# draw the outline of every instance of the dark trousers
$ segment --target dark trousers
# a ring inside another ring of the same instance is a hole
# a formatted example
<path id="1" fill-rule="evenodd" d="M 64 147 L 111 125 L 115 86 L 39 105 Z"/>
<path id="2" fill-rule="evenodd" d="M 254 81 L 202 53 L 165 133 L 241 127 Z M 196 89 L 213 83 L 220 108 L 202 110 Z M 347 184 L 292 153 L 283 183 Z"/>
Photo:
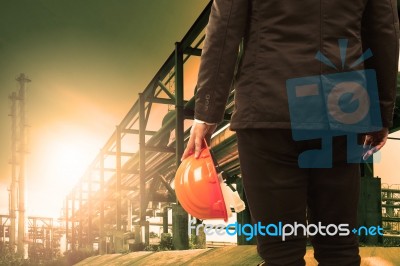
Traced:
<path id="1" fill-rule="evenodd" d="M 348 164 L 346 158 L 346 137 L 336 137 L 333 141 L 333 167 L 328 169 L 310 169 L 298 167 L 298 157 L 303 151 L 320 148 L 320 141 L 316 140 L 294 142 L 290 130 L 282 129 L 244 129 L 237 131 L 238 146 L 243 182 L 252 218 L 254 223 L 260 222 L 264 225 L 273 224 L 312 224 L 326 226 L 330 224 L 347 224 L 350 232 L 347 236 L 324 236 L 319 234 L 309 237 L 314 248 L 314 256 L 321 266 L 335 266 L 360 265 L 358 242 L 356 236 L 350 231 L 357 226 L 357 209 L 359 194 L 360 171 L 359 164 Z M 304 257 L 306 250 L 306 238 L 300 228 L 298 236 L 286 237 L 284 242 L 280 236 L 257 236 L 257 246 L 259 255 L 266 261 L 267 265 L 289 265 L 298 266 L 305 265 Z M 334 228 L 329 228 L 332 233 Z"/>

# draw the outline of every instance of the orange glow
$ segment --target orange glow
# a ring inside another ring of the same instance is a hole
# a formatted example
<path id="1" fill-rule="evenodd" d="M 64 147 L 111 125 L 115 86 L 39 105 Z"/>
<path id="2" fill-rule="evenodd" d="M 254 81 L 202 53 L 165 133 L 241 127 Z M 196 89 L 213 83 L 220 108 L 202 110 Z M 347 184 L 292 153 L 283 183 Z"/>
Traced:
<path id="1" fill-rule="evenodd" d="M 400 140 L 393 140 L 389 139 L 386 144 L 381 151 L 382 151 L 381 158 L 380 162 L 374 164 L 374 175 L 382 178 L 381 182 L 388 184 L 400 184 L 400 181 L 398 171 L 398 167 L 400 162 L 400 158 L 398 154 L 400 150 Z M 389 135 L 391 136 L 389 137 L 400 138 L 400 132 L 396 132 Z"/>
<path id="2" fill-rule="evenodd" d="M 66 125 L 59 125 L 54 127 L 56 130 L 41 136 L 36 140 L 30 162 L 28 171 L 36 176 L 27 180 L 29 188 L 27 198 L 27 209 L 28 215 L 36 215 L 58 217 L 65 197 L 78 182 L 85 172 L 99 150 L 104 139 L 80 128 Z"/>

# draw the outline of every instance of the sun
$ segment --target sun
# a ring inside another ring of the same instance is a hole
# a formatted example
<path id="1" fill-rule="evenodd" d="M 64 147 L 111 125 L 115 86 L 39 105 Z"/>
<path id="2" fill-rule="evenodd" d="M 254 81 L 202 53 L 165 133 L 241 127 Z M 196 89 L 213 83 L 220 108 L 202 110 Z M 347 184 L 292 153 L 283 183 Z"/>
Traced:
<path id="1" fill-rule="evenodd" d="M 90 153 L 87 149 L 87 144 L 84 140 L 79 141 L 79 138 L 73 138 L 71 139 L 69 135 L 68 137 L 60 138 L 61 139 L 51 141 L 48 148 L 52 150 L 49 154 L 51 154 L 47 160 L 48 162 L 46 165 L 50 171 L 56 174 L 58 182 L 62 185 L 65 190 L 71 190 L 73 186 L 77 183 L 80 177 L 84 172 L 93 157 L 88 155 Z"/>
<path id="2" fill-rule="evenodd" d="M 26 192 L 27 190 L 27 211 L 34 215 L 58 217 L 66 196 L 78 183 L 79 179 L 83 176 L 86 170 L 95 157 L 99 150 L 100 143 L 105 141 L 95 134 L 73 126 L 65 127 L 63 125 L 62 129 L 48 132 L 44 135 L 37 137 L 32 154 L 29 155 L 29 165 Z"/>

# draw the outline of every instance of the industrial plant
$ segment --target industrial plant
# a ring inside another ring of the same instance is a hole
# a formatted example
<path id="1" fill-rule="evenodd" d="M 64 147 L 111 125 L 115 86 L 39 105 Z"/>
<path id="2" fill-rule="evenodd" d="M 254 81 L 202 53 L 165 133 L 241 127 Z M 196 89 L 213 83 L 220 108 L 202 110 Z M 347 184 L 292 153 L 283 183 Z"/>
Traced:
<path id="1" fill-rule="evenodd" d="M 11 106 L 10 114 L 12 135 L 10 157 L 11 176 L 9 190 L 9 213 L 0 215 L 0 244 L 14 251 L 17 255 L 38 263 L 55 260 L 64 254 L 83 250 L 89 253 L 102 255 L 146 250 L 151 251 L 173 249 L 173 250 L 255 244 L 254 238 L 248 242 L 243 234 L 232 239 L 211 240 L 190 230 L 189 224 L 193 218 L 182 207 L 176 197 L 174 185 L 175 172 L 180 163 L 194 117 L 194 103 L 195 85 L 187 81 L 186 68 L 198 66 L 211 7 L 210 3 L 181 40 L 175 43 L 175 48 L 145 88 L 137 95 L 137 100 L 123 118 L 71 191 L 67 191 L 59 219 L 27 216 L 25 212 L 27 202 L 24 197 L 27 188 L 25 182 L 29 175 L 25 168 L 25 159 L 28 155 L 27 144 L 26 100 L 25 95 L 31 81 L 35 83 L 34 77 L 21 74 L 15 79 L 19 89 L 9 95 Z M 374 176 L 374 164 L 365 162 L 361 167 L 361 189 L 358 218 L 360 226 L 366 227 L 380 225 L 384 231 L 384 235 L 368 235 L 359 237 L 362 244 L 368 246 L 400 247 L 400 185 L 381 183 L 381 178 Z M 246 198 L 242 183 L 235 132 L 229 130 L 230 119 L 234 108 L 232 89 L 226 108 L 223 122 L 219 124 L 211 140 L 212 151 L 228 185 L 235 189 L 246 203 Z M 398 83 L 397 98 L 392 133 L 400 130 L 400 88 Z M 239 223 L 251 223 L 250 212 L 246 209 L 230 218 Z"/>

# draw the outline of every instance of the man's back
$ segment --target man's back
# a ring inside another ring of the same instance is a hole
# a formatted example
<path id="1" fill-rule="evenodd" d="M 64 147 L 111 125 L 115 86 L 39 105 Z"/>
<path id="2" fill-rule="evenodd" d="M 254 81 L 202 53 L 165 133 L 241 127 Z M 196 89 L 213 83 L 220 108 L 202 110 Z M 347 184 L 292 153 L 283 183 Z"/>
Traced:
<path id="1" fill-rule="evenodd" d="M 202 59 L 202 64 L 213 67 L 199 71 L 199 88 L 197 102 L 200 116 L 208 112 L 210 117 L 220 117 L 222 108 L 220 100 L 229 88 L 232 80 L 232 63 L 236 57 L 238 41 L 244 36 L 244 52 L 235 85 L 235 102 L 236 110 L 231 122 L 232 129 L 247 128 L 290 128 L 290 120 L 286 90 L 287 79 L 364 69 L 364 62 L 353 68 L 349 67 L 370 47 L 374 57 L 366 61 L 365 66 L 376 70 L 380 94 L 383 124 L 389 127 L 393 109 L 393 94 L 395 93 L 396 71 L 398 56 L 398 36 L 397 11 L 393 0 L 356 0 L 352 1 L 278 0 L 240 0 L 238 1 L 215 1 L 207 32 L 207 42 Z M 339 38 L 347 40 L 347 46 L 344 65 L 342 65 L 342 57 L 338 43 Z M 318 51 L 329 59 L 332 65 L 325 64 L 315 58 Z M 208 107 L 213 104 L 217 107 L 201 111 L 204 100 L 208 100 Z M 205 95 L 212 87 L 214 97 Z M 214 56 L 221 52 L 220 57 Z"/>

